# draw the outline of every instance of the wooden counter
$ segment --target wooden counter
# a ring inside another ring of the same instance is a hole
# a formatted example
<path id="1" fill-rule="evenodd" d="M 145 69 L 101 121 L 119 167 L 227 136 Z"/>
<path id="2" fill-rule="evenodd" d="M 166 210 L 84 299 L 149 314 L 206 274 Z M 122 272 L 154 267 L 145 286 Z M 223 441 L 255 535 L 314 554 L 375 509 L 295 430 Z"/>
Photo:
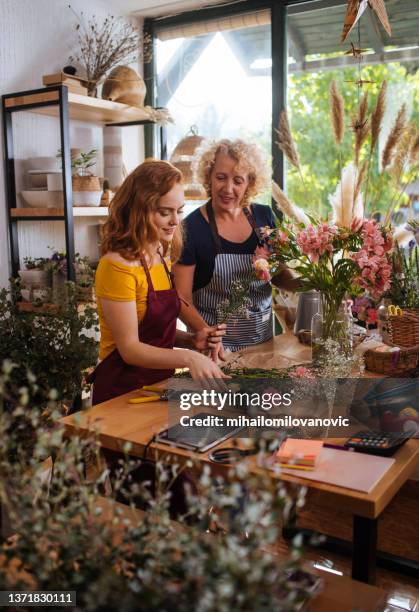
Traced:
<path id="1" fill-rule="evenodd" d="M 374 575 L 378 518 L 419 464 L 419 439 L 411 439 L 394 454 L 395 462 L 369 494 L 335 485 L 309 480 L 302 475 L 271 473 L 273 478 L 281 478 L 284 482 L 306 486 L 309 491 L 308 501 L 313 500 L 317 505 L 347 511 L 353 518 L 353 577 L 365 581 L 374 581 Z M 70 435 L 85 435 L 96 431 L 103 447 L 115 451 L 122 451 L 126 443 L 130 444 L 130 454 L 142 458 L 146 447 L 153 458 L 163 455 L 169 455 L 181 463 L 192 458 L 199 464 L 209 465 L 213 471 L 225 471 L 227 467 L 213 464 L 206 453 L 199 454 L 161 444 L 150 444 L 154 435 L 168 426 L 168 403 L 163 401 L 141 404 L 129 404 L 128 400 L 139 395 L 137 390 L 96 406 L 84 412 L 62 419 Z M 310 348 L 300 344 L 293 334 L 288 333 L 276 337 L 264 344 L 241 351 L 239 359 L 237 353 L 231 356 L 240 366 L 272 368 L 286 367 L 307 361 L 310 355 Z M 252 469 L 256 472 L 262 468 L 256 466 L 256 458 L 250 457 L 248 461 L 252 462 Z M 231 440 L 223 444 L 231 446 Z M 338 443 L 343 441 L 338 439 L 333 441 Z"/>

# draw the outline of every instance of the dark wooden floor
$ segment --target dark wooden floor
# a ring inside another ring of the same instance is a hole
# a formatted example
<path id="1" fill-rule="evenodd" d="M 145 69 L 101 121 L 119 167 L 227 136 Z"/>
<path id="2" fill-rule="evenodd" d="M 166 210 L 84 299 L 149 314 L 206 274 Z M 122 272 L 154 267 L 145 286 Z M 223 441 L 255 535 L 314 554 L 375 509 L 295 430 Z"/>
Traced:
<path id="1" fill-rule="evenodd" d="M 378 545 L 379 549 L 389 553 L 411 559 L 419 562 L 419 481 L 408 480 L 380 517 L 378 533 Z M 406 611 L 419 612 L 419 578 L 409 577 L 397 572 L 393 572 L 377 567 L 377 574 L 376 585 L 387 592 L 387 605 L 384 612 L 399 612 Z M 298 525 L 350 541 L 352 529 L 352 516 L 343 512 L 337 512 L 333 508 L 317 507 L 310 502 L 299 514 Z M 349 556 L 336 554 L 324 550 L 320 548 L 307 548 L 305 556 L 309 565 L 316 564 L 316 568 L 323 567 L 336 572 L 340 572 L 345 576 L 351 577 L 351 560 Z M 284 540 L 280 540 L 274 548 L 281 558 L 289 555 L 289 544 Z"/>
<path id="2" fill-rule="evenodd" d="M 396 497 L 389 505 L 379 519 L 378 534 L 378 548 L 383 551 L 419 562 L 419 481 L 410 480 L 405 484 Z M 389 592 L 389 597 L 394 607 L 388 607 L 388 612 L 403 610 L 414 610 L 419 612 L 419 576 L 415 578 L 378 568 L 376 585 Z M 298 525 L 319 531 L 335 537 L 351 540 L 351 517 L 343 512 L 338 512 L 333 509 L 317 508 L 310 503 L 300 514 Z M 333 554 L 319 549 L 307 549 L 307 556 L 309 560 L 341 572 L 349 577 L 351 573 L 351 563 L 350 558 L 342 555 Z M 287 549 L 287 544 L 283 542 L 284 554 Z"/>

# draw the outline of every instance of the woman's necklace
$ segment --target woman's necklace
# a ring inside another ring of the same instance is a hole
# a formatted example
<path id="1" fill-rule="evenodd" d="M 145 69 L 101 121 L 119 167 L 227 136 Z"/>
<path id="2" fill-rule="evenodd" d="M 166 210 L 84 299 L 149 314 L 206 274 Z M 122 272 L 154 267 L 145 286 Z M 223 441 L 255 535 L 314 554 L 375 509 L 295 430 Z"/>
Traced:
<path id="1" fill-rule="evenodd" d="M 144 251 L 143 256 L 148 266 L 151 267 L 160 263 L 163 256 L 163 250 L 160 242 L 149 251 Z"/>

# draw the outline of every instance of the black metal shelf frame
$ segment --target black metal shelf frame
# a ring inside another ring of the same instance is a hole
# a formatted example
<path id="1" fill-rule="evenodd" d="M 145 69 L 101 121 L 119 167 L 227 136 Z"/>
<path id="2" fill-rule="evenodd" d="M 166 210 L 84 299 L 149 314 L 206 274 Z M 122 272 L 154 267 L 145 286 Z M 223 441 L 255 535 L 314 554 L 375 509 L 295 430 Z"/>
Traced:
<path id="1" fill-rule="evenodd" d="M 64 221 L 68 280 L 75 280 L 74 258 L 75 254 L 74 243 L 74 229 L 72 209 L 73 202 L 71 172 L 71 162 L 69 128 L 68 93 L 67 87 L 61 85 L 3 95 L 2 102 L 3 129 L 5 153 L 5 176 L 11 257 L 12 275 L 17 278 L 19 265 L 18 221 L 34 221 L 34 217 L 19 218 L 12 217 L 11 209 L 16 207 L 15 162 L 13 136 L 13 113 L 23 111 L 31 111 L 48 106 L 59 106 L 59 115 L 61 150 L 63 176 L 64 217 L 36 217 L 36 220 Z M 48 92 L 58 92 L 58 100 L 48 101 L 41 101 L 36 103 L 16 105 L 8 107 L 5 102 L 9 99 L 14 99 Z"/>
<path id="2" fill-rule="evenodd" d="M 2 96 L 2 109 L 3 135 L 5 154 L 5 181 L 11 260 L 12 276 L 17 277 L 20 265 L 18 235 L 18 222 L 25 221 L 64 221 L 68 280 L 75 281 L 74 259 L 75 255 L 74 238 L 73 203 L 70 144 L 69 127 L 69 111 L 68 88 L 62 84 L 38 89 L 7 94 Z M 12 216 L 12 209 L 16 207 L 15 163 L 13 135 L 13 113 L 21 111 L 30 111 L 49 106 L 59 106 L 59 120 L 63 177 L 64 216 L 35 216 L 16 217 Z M 17 99 L 39 94 L 51 93 L 58 92 L 58 100 L 49 100 L 32 103 L 25 103 L 7 106 L 7 99 Z M 154 122 L 146 120 L 133 121 L 105 124 L 119 127 L 150 124 Z M 163 153 L 163 144 L 165 138 L 163 125 L 160 130 L 161 154 Z"/>

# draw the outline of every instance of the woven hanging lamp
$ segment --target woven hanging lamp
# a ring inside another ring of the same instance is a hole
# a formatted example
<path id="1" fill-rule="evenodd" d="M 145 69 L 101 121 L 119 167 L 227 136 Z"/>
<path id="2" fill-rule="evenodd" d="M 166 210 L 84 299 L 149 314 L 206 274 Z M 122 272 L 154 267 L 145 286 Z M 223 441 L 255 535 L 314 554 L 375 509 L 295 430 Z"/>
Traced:
<path id="1" fill-rule="evenodd" d="M 185 198 L 201 200 L 207 198 L 205 190 L 199 183 L 195 183 L 193 174 L 192 165 L 196 151 L 202 144 L 205 140 L 203 136 L 198 135 L 196 126 L 191 126 L 190 131 L 176 146 L 170 158 L 171 163 L 182 172 L 184 180 L 185 194 Z"/>

